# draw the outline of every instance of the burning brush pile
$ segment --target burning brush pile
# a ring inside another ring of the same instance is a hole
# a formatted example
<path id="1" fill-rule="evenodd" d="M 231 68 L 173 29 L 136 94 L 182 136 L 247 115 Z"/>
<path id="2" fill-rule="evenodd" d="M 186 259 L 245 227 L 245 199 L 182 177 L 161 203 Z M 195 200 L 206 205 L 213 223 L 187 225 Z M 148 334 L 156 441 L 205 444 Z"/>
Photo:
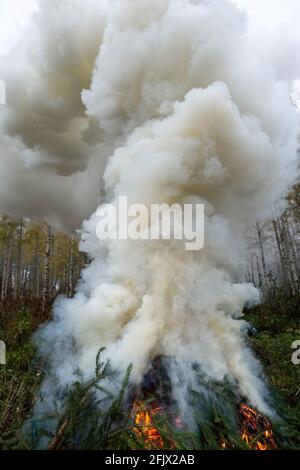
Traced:
<path id="1" fill-rule="evenodd" d="M 138 437 L 145 441 L 145 445 L 156 446 L 154 447 L 163 448 L 164 446 L 164 441 L 162 436 L 155 423 L 156 417 L 160 415 L 163 411 L 162 407 L 156 406 L 151 405 L 143 402 L 136 401 L 133 406 L 132 412 L 134 421 L 134 425 L 133 429 Z"/>
<path id="2" fill-rule="evenodd" d="M 239 412 L 241 424 L 241 435 L 242 439 L 251 449 L 263 451 L 268 450 L 274 450 L 277 448 L 271 424 L 269 420 L 263 415 L 259 413 L 245 404 L 240 402 L 239 408 Z"/>
<path id="3" fill-rule="evenodd" d="M 166 422 L 177 435 L 184 434 L 190 427 L 190 423 L 183 421 L 174 411 L 168 392 L 164 394 L 168 388 L 168 379 L 160 358 L 153 362 L 148 374 L 144 376 L 139 394 L 135 399 L 132 406 L 131 415 L 133 422 L 132 429 L 139 440 L 143 442 L 146 448 L 177 448 L 176 438 L 170 440 L 170 429 L 166 429 Z M 208 447 L 231 450 L 242 448 L 261 451 L 276 450 L 277 447 L 270 420 L 264 415 L 240 400 L 236 406 L 234 402 L 231 413 L 234 409 L 236 415 L 233 419 L 236 425 L 235 430 L 230 429 L 233 423 L 229 424 L 229 420 L 221 409 L 214 403 L 206 401 L 206 408 L 210 407 L 214 414 L 200 418 L 200 440 L 204 438 Z M 199 445 L 199 435 L 193 436 L 195 448 Z M 168 443 L 163 437 L 167 435 Z M 222 400 L 222 397 L 218 396 L 217 400 Z M 227 398 L 225 391 L 223 399 Z M 225 438 L 226 434 L 232 438 Z M 235 399 L 234 394 L 230 397 Z M 153 397 L 159 396 L 158 400 Z M 236 434 L 233 438 L 231 433 Z M 204 414 L 208 413 L 205 409 Z"/>
<path id="4" fill-rule="evenodd" d="M 269 419 L 244 403 L 240 403 L 239 406 L 240 435 L 241 439 L 249 449 L 261 451 L 272 450 L 276 450 L 277 448 L 271 424 Z M 156 424 L 157 418 L 163 414 L 163 407 L 157 406 L 146 402 L 136 401 L 133 406 L 132 410 L 134 422 L 133 430 L 139 438 L 143 440 L 146 448 L 164 448 L 164 439 Z M 235 446 L 231 441 L 225 441 L 220 442 L 220 449 L 234 450 Z M 183 426 L 182 420 L 178 417 L 173 420 L 173 424 L 180 430 Z M 176 448 L 174 443 L 174 448 Z"/>
<path id="5" fill-rule="evenodd" d="M 237 401 L 237 394 L 228 392 L 222 385 L 221 390 L 216 387 L 213 399 L 191 393 L 191 398 L 194 394 L 194 413 L 190 420 L 181 418 L 175 403 L 170 396 L 169 380 L 160 358 L 153 362 L 139 387 L 133 387 L 130 381 L 131 368 L 129 368 L 117 396 L 113 397 L 104 387 L 105 379 L 112 374 L 108 364 L 100 361 L 100 353 L 97 358 L 96 375 L 89 383 L 77 383 L 69 395 L 64 407 L 64 412 L 57 423 L 55 432 L 49 434 L 51 438 L 47 445 L 48 450 L 81 449 L 115 449 L 131 450 L 135 449 L 156 450 L 163 449 L 170 450 L 195 449 L 208 450 L 236 450 L 240 449 L 263 450 L 273 450 L 277 448 L 271 424 L 268 418 L 244 403 Z M 99 401 L 99 390 L 103 396 Z"/>

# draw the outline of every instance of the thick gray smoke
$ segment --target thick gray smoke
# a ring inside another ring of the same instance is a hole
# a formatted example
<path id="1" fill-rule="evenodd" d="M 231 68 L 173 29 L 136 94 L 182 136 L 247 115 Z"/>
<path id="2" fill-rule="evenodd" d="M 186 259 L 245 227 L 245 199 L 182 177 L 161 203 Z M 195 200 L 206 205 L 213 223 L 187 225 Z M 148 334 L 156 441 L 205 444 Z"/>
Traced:
<path id="1" fill-rule="evenodd" d="M 87 117 L 81 98 L 81 90 L 90 86 L 94 63 L 102 41 L 107 11 L 105 2 L 94 0 L 70 0 L 58 1 L 40 0 L 39 9 L 20 41 L 8 55 L 0 60 L 0 77 L 6 83 L 7 97 L 7 105 L 0 110 L 0 143 L 1 147 L 0 166 L 1 181 L 0 188 L 0 210 L 19 216 L 46 217 L 51 221 L 67 229 L 79 227 L 85 217 L 95 209 L 106 153 L 105 143 L 95 119 Z"/>
<path id="2" fill-rule="evenodd" d="M 54 309 L 55 318 L 39 335 L 40 350 L 49 359 L 52 374 L 61 390 L 76 380 L 78 371 L 87 379 L 94 373 L 95 357 L 100 347 L 106 347 L 105 355 L 117 370 L 124 371 L 131 362 L 134 366 L 132 378 L 137 384 L 153 358 L 161 355 L 172 358 L 170 371 L 174 394 L 183 412 L 188 386 L 197 386 L 192 365 L 198 362 L 204 382 L 229 380 L 258 409 L 269 412 L 266 389 L 261 377 L 260 366 L 243 340 L 248 325 L 240 319 L 244 305 L 259 301 L 259 293 L 252 285 L 238 282 L 244 270 L 245 248 L 242 235 L 248 225 L 268 217 L 274 202 L 279 203 L 296 177 L 298 120 L 289 97 L 289 84 L 278 80 L 272 66 L 259 60 L 245 37 L 245 19 L 232 4 L 223 0 L 177 0 L 55 1 L 43 1 L 34 21 L 33 37 L 6 65 L 6 75 L 10 77 L 8 95 L 10 106 L 2 121 L 4 154 L 1 161 L 1 172 L 6 182 L 0 189 L 0 198 L 13 210 L 31 206 L 37 213 L 40 198 L 49 198 L 49 210 L 55 211 L 59 203 L 66 206 L 66 218 L 75 215 L 79 218 L 88 205 L 93 205 L 94 186 L 109 153 L 104 175 L 105 194 L 115 203 L 119 195 L 127 195 L 130 202 L 182 204 L 188 201 L 205 201 L 205 248 L 198 252 L 185 251 L 184 244 L 167 241 L 144 242 L 128 241 L 98 242 L 96 235 L 97 216 L 93 215 L 82 227 L 82 248 L 92 259 L 92 263 L 86 268 L 74 299 L 60 299 Z M 36 186 L 24 198 L 24 207 L 9 194 L 16 178 L 20 186 L 34 174 Z M 43 394 L 50 393 L 50 379 L 44 383 Z M 91 177 L 80 179 L 80 172 L 89 172 Z M 76 180 L 89 182 L 79 187 Z"/>

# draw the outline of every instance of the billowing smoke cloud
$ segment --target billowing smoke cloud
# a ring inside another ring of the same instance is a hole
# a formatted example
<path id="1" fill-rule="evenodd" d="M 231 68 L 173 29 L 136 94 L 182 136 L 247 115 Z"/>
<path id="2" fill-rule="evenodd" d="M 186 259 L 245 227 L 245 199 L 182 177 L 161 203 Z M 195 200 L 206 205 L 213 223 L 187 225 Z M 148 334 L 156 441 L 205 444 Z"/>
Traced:
<path id="1" fill-rule="evenodd" d="M 6 83 L 7 103 L 5 109 L 1 109 L 0 120 L 1 129 L 0 138 L 1 151 L 0 164 L 0 210 L 16 215 L 39 217 L 46 217 L 66 228 L 78 228 L 84 217 L 96 207 L 96 198 L 99 193 L 101 174 L 105 159 L 104 141 L 100 144 L 100 133 L 94 119 L 86 117 L 84 105 L 81 100 L 81 90 L 90 86 L 95 59 L 99 52 L 106 20 L 105 2 L 73 0 L 53 1 L 41 0 L 28 29 L 23 31 L 24 36 L 7 57 L 2 58 L 0 64 L 0 77 Z"/>
<path id="2" fill-rule="evenodd" d="M 55 319 L 40 332 L 38 339 L 41 351 L 48 359 L 59 390 L 76 380 L 78 371 L 87 379 L 93 374 L 95 357 L 100 347 L 106 347 L 105 354 L 117 370 L 124 371 L 131 362 L 134 366 L 132 378 L 137 384 L 153 358 L 161 355 L 170 358 L 170 374 L 175 395 L 181 405 L 185 402 L 188 386 L 197 387 L 193 364 L 198 363 L 203 382 L 228 380 L 259 409 L 269 412 L 259 364 L 245 344 L 246 323 L 240 319 L 244 304 L 259 301 L 259 292 L 251 285 L 238 282 L 244 269 L 243 232 L 248 225 L 269 216 L 273 203 L 280 201 L 296 176 L 296 163 L 298 124 L 296 113 L 289 96 L 289 84 L 277 80 L 274 68 L 258 59 L 245 36 L 245 19 L 232 4 L 223 0 L 122 0 L 109 2 L 64 1 L 42 2 L 35 20 L 34 40 L 11 59 L 7 69 L 14 90 L 18 86 L 20 91 L 13 95 L 9 88 L 10 108 L 3 121 L 5 148 L 1 172 L 9 180 L 19 170 L 19 182 L 38 174 L 36 191 L 49 198 L 52 209 L 57 209 L 58 197 L 66 197 L 67 210 L 75 210 L 79 199 L 89 199 L 74 182 L 78 172 L 93 168 L 91 178 L 81 189 L 92 195 L 93 178 L 111 151 L 104 173 L 105 191 L 111 201 L 115 203 L 120 195 L 128 195 L 129 202 L 182 204 L 188 201 L 205 201 L 205 248 L 198 252 L 187 252 L 182 243 L 169 241 L 138 242 L 129 240 L 100 243 L 96 236 L 97 215 L 93 215 L 82 227 L 82 248 L 92 259 L 92 263 L 86 268 L 74 299 L 58 301 L 54 309 Z M 37 204 L 33 191 L 25 202 Z M 48 394 L 50 379 L 44 383 L 43 391 Z M 54 188 L 51 195 L 49 181 L 41 188 L 48 177 Z"/>

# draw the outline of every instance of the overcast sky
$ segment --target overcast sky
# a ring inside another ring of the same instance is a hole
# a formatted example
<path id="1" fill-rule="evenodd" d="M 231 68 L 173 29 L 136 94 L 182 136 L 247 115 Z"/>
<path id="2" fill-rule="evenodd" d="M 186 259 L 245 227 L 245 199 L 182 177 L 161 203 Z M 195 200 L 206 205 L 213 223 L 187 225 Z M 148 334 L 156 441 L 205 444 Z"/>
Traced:
<path id="1" fill-rule="evenodd" d="M 241 8 L 247 11 L 249 18 L 249 32 L 257 46 L 258 53 L 262 55 L 262 59 L 266 56 L 275 62 L 283 78 L 300 78 L 300 61 L 295 58 L 300 56 L 300 30 L 299 26 L 300 10 L 300 0 L 230 0 Z M 0 0 L 0 54 L 6 53 L 14 42 L 18 32 L 28 20 L 37 3 L 37 0 Z"/>
<path id="2" fill-rule="evenodd" d="M 275 28 L 280 24 L 287 23 L 292 24 L 295 29 L 299 29 L 300 0 L 230 0 L 247 11 L 252 19 L 256 24 L 264 27 Z M 0 48 L 2 49 L 13 40 L 18 28 L 27 21 L 29 16 L 36 6 L 37 0 L 0 0 Z"/>
<path id="3" fill-rule="evenodd" d="M 36 5 L 36 0 L 0 0 L 0 52 L 6 52 L 8 47 L 10 47 L 16 37 L 18 32 L 23 25 L 26 24 Z"/>

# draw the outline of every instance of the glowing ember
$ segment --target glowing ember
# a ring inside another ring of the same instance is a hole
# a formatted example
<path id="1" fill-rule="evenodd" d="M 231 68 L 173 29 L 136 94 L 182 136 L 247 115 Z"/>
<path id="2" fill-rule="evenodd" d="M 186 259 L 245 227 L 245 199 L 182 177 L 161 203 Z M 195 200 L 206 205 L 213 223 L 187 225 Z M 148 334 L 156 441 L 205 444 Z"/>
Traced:
<path id="1" fill-rule="evenodd" d="M 134 427 L 133 429 L 137 436 L 143 438 L 151 444 L 153 444 L 158 447 L 163 447 L 163 440 L 158 430 L 153 423 L 154 419 L 154 416 L 160 413 L 161 409 L 160 407 L 152 407 L 151 405 L 140 402 L 135 402 L 133 407 L 134 419 Z"/>
<path id="2" fill-rule="evenodd" d="M 251 449 L 263 451 L 268 450 L 276 450 L 276 445 L 270 421 L 264 416 L 248 406 L 242 402 L 239 406 L 240 416 L 242 427 L 241 435 L 243 442 L 244 440 Z"/>
<path id="3" fill-rule="evenodd" d="M 183 423 L 180 417 L 178 416 L 177 415 L 174 419 L 174 423 L 177 429 L 182 429 L 183 427 Z"/>

